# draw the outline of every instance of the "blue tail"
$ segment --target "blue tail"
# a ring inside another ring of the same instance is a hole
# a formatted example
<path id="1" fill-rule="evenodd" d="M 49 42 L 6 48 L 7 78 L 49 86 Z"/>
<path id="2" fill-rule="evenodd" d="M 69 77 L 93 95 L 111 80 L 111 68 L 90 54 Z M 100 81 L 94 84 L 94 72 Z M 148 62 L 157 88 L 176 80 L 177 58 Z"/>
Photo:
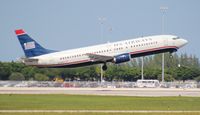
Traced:
<path id="1" fill-rule="evenodd" d="M 25 30 L 20 29 L 19 30 L 15 30 L 15 32 L 21 45 L 26 57 L 31 57 L 38 56 L 50 53 L 57 52 L 52 50 L 51 50 L 43 48 L 43 47 L 34 40 L 28 35 L 23 31 Z"/>

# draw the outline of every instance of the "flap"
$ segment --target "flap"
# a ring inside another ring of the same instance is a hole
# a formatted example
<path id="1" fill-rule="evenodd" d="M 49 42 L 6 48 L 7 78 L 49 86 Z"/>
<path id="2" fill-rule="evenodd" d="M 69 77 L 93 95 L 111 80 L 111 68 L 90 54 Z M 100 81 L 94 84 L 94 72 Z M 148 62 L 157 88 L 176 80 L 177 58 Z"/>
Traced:
<path id="1" fill-rule="evenodd" d="M 113 59 L 113 57 L 112 56 L 108 56 L 95 54 L 88 53 L 85 55 L 88 55 L 91 60 L 94 61 L 99 61 L 106 62 Z"/>

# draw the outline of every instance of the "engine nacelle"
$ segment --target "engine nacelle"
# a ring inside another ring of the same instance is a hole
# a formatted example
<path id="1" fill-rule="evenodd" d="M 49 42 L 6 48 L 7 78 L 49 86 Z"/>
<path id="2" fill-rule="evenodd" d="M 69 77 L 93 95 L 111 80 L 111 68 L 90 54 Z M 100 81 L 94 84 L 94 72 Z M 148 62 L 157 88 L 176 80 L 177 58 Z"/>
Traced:
<path id="1" fill-rule="evenodd" d="M 115 56 L 113 60 L 115 62 L 113 63 L 117 63 L 116 64 L 125 62 L 130 61 L 131 57 L 129 53 L 126 53 L 122 54 Z"/>

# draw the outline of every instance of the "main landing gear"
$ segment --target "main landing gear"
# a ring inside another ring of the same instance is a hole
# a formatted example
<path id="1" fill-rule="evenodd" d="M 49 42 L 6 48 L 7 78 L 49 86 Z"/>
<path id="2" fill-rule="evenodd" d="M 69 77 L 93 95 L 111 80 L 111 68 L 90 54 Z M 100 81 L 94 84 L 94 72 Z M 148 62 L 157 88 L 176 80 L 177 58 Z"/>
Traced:
<path id="1" fill-rule="evenodd" d="M 107 70 L 107 66 L 105 62 L 102 67 L 102 70 L 105 71 Z"/>
<path id="2" fill-rule="evenodd" d="M 101 83 L 104 82 L 103 75 L 104 71 L 108 70 L 107 69 L 107 67 L 106 63 L 102 64 L 101 65 Z"/>

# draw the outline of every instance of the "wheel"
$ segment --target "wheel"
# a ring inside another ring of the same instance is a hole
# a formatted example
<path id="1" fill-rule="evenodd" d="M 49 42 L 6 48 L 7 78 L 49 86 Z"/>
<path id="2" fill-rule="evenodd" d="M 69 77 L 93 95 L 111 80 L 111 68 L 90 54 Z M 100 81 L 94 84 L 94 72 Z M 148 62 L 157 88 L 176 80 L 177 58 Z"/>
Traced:
<path id="1" fill-rule="evenodd" d="M 107 65 L 105 63 L 102 67 L 102 70 L 105 71 L 107 70 Z"/>
<path id="2" fill-rule="evenodd" d="M 170 58 L 173 58 L 173 56 L 171 52 L 170 54 Z"/>

